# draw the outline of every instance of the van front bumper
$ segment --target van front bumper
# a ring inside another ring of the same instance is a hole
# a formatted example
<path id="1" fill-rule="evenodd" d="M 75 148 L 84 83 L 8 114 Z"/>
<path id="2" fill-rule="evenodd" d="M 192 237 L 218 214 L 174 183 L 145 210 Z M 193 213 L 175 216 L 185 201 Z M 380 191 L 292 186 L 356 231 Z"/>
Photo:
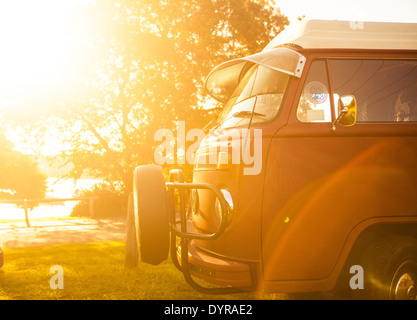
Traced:
<path id="1" fill-rule="evenodd" d="M 246 290 L 253 290 L 255 282 L 255 263 L 243 262 L 226 258 L 206 251 L 198 247 L 196 241 L 192 240 L 188 244 L 188 262 L 190 274 L 213 284 L 224 286 L 229 286 Z M 182 265 L 181 248 L 181 241 L 177 247 L 177 258 L 181 266 Z"/>

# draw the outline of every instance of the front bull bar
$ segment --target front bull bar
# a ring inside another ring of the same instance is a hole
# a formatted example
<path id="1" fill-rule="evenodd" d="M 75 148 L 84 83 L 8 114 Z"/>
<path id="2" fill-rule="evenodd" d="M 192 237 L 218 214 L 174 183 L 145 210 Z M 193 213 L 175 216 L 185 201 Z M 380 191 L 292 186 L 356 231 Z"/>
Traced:
<path id="1" fill-rule="evenodd" d="M 181 169 L 172 169 L 169 174 L 169 180 L 166 184 L 168 195 L 167 199 L 168 205 L 171 236 L 170 247 L 172 261 L 176 268 L 182 272 L 185 279 L 192 288 L 203 293 L 214 294 L 223 294 L 240 293 L 254 290 L 255 277 L 253 267 L 249 266 L 251 277 L 251 286 L 247 288 L 225 287 L 220 287 L 210 288 L 204 287 L 197 283 L 191 276 L 190 263 L 188 257 L 188 243 L 190 239 L 205 240 L 215 240 L 223 234 L 227 226 L 227 214 L 230 208 L 220 190 L 210 184 L 198 183 L 185 183 Z M 222 216 L 220 225 L 214 233 L 208 234 L 195 233 L 187 231 L 187 211 L 185 207 L 185 190 L 190 190 L 193 189 L 205 189 L 213 192 L 219 200 L 222 211 Z M 179 190 L 179 208 L 180 220 L 176 219 L 176 209 L 175 189 Z M 177 252 L 176 237 L 181 238 L 181 265 L 178 259 Z M 178 223 L 180 224 L 180 229 L 176 228 Z"/>

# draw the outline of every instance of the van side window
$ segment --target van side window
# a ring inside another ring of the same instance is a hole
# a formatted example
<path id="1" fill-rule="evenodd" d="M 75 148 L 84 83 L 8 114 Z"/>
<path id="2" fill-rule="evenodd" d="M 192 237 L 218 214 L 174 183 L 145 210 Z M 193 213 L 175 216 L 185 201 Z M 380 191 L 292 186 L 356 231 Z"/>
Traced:
<path id="1" fill-rule="evenodd" d="M 297 110 L 297 117 L 299 121 L 308 123 L 319 122 L 331 122 L 331 109 L 329 96 L 328 81 L 326 65 L 325 60 L 316 60 L 311 64 L 303 90 L 299 102 Z"/>
<path id="2" fill-rule="evenodd" d="M 335 106 L 337 106 L 337 101 L 340 95 L 352 95 L 356 98 L 358 109 L 358 122 L 400 122 L 417 121 L 417 61 L 407 60 L 336 60 L 330 60 L 330 69 L 335 102 Z"/>

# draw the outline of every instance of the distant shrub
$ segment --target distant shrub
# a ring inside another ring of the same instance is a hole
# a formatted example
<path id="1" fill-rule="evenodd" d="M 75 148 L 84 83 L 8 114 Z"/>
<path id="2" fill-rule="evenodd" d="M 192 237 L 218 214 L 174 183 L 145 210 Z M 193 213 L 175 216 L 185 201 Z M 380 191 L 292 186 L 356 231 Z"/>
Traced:
<path id="1" fill-rule="evenodd" d="M 14 150 L 14 146 L 6 137 L 0 127 L 0 199 L 12 200 L 15 199 L 36 199 L 45 197 L 47 184 L 46 179 L 46 175 L 39 170 L 38 164 L 31 155 L 23 154 L 21 152 Z M 30 202 L 29 201 L 28 206 L 31 210 L 38 205 L 38 203 Z M 19 203 L 18 207 L 23 207 L 23 205 Z"/>
<path id="2" fill-rule="evenodd" d="M 126 217 L 128 196 L 118 185 L 103 182 L 95 185 L 90 189 L 82 189 L 77 191 L 75 195 L 82 197 L 98 197 L 98 199 L 94 200 L 94 218 L 121 217 Z M 90 216 L 90 212 L 89 201 L 80 201 L 73 209 L 70 215 L 73 217 Z"/>

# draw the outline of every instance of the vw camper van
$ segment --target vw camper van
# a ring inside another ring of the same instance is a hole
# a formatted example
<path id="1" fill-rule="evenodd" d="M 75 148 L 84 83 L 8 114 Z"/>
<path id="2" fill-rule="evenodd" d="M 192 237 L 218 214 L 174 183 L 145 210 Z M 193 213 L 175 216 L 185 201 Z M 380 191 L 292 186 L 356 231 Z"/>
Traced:
<path id="1" fill-rule="evenodd" d="M 338 290 L 360 298 L 379 299 L 417 299 L 417 24 L 309 20 L 282 32 L 259 53 L 222 63 L 208 75 L 205 84 L 207 91 L 225 106 L 220 115 L 209 127 L 196 152 L 192 181 L 184 181 L 182 170 L 172 170 L 166 179 L 159 165 L 138 166 L 134 173 L 134 187 L 128 212 L 127 258 L 132 264 L 141 261 L 156 265 L 170 257 L 192 287 L 203 292 L 223 293 L 247 290 L 266 292 L 321 292 Z M 198 278 L 210 283 L 204 286 Z"/>

